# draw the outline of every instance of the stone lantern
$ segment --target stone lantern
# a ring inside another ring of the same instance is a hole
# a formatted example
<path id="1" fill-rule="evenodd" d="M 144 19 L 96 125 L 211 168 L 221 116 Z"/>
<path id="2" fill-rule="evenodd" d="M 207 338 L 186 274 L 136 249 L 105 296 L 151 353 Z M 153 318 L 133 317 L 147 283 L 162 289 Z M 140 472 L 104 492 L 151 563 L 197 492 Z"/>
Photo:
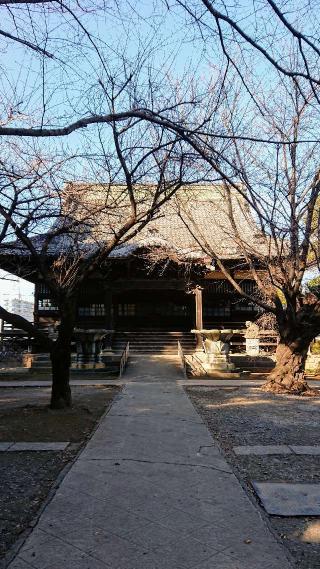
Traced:
<path id="1" fill-rule="evenodd" d="M 226 372 L 234 371 L 235 365 L 231 362 L 229 354 L 230 350 L 230 341 L 233 335 L 237 331 L 229 329 L 220 330 L 218 329 L 207 330 L 201 329 L 203 330 L 192 330 L 193 333 L 197 334 L 201 334 L 202 338 L 204 338 L 203 343 L 205 358 L 204 366 L 207 372 L 221 371 Z"/>

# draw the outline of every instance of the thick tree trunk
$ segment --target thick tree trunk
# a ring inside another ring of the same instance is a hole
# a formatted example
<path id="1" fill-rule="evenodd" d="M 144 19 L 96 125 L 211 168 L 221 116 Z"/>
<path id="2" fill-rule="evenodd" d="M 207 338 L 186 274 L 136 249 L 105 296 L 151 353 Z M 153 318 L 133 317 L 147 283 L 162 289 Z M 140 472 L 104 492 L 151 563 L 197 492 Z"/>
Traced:
<path id="1" fill-rule="evenodd" d="M 52 368 L 52 387 L 50 408 L 55 409 L 59 409 L 72 406 L 72 400 L 69 380 L 70 376 L 71 352 L 71 345 L 76 313 L 76 298 L 68 298 L 60 308 L 60 312 L 61 320 L 58 331 L 58 337 L 50 353 Z"/>
<path id="2" fill-rule="evenodd" d="M 277 393 L 286 393 L 299 395 L 304 394 L 309 394 L 311 395 L 315 393 L 309 387 L 306 381 L 304 368 L 309 344 L 309 340 L 298 338 L 290 341 L 281 339 L 276 352 L 276 365 L 269 377 L 267 382 L 263 387 L 264 391 L 269 391 Z"/>
<path id="3" fill-rule="evenodd" d="M 69 381 L 70 375 L 71 351 L 70 340 L 64 345 L 57 341 L 56 344 L 50 355 L 51 356 L 52 370 L 52 386 L 50 407 L 53 409 L 60 409 L 66 407 L 71 407 L 72 403 L 71 392 Z"/>

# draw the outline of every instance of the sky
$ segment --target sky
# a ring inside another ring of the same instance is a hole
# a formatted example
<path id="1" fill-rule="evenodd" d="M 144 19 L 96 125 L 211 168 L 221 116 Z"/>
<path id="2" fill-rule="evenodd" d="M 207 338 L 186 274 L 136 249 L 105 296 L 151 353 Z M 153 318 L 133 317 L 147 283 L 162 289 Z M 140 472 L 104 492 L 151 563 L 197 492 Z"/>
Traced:
<path id="1" fill-rule="evenodd" d="M 5 55 L 0 63 L 0 120 L 12 106 L 13 113 L 19 113 L 20 124 L 26 126 L 41 122 L 41 118 L 57 125 L 63 125 L 81 116 L 106 110 L 107 106 L 102 89 L 97 87 L 99 80 L 107 81 L 110 73 L 120 85 L 124 69 L 128 75 L 136 70 L 135 65 L 138 58 L 142 69 L 139 75 L 139 85 L 142 91 L 150 72 L 154 81 L 158 81 L 160 86 L 164 77 L 183 86 L 184 71 L 192 72 L 199 87 L 216 74 L 215 65 L 219 66 L 219 50 L 215 48 L 212 30 L 205 28 L 203 37 L 182 11 L 172 7 L 175 1 L 149 0 L 106 0 L 102 3 L 97 0 L 96 5 L 104 6 L 103 10 L 88 9 L 86 13 L 76 13 L 85 27 L 91 34 L 92 42 L 66 10 L 61 16 L 44 4 L 27 7 L 31 15 L 29 20 L 22 7 L 10 7 L 10 12 L 4 13 L 2 24 L 5 30 L 15 33 L 15 25 L 26 38 L 35 36 L 55 58 L 43 59 L 33 52 L 18 44 L 8 43 L 4 49 Z M 85 153 L 96 150 L 98 144 L 97 129 L 84 129 L 63 140 L 42 139 L 38 146 L 42 152 L 57 152 L 64 156 L 74 152 Z M 262 18 L 264 1 L 240 0 L 228 4 L 226 9 L 232 12 L 234 6 L 242 16 L 239 20 L 241 26 L 254 28 L 256 21 L 252 14 L 253 7 L 257 7 Z M 91 174 L 85 159 L 80 156 L 64 174 L 70 179 L 85 179 Z M 266 74 L 266 63 L 253 52 L 252 67 L 257 75 L 265 75 L 265 83 L 272 81 L 271 74 Z M 303 1 L 287 0 L 288 14 L 293 15 L 289 8 L 303 7 Z M 32 152 L 33 141 L 24 139 L 21 142 L 26 152 Z M 8 282 L 0 278 L 0 292 L 9 288 Z M 21 283 L 20 289 L 28 294 L 31 285 Z M 109 144 L 108 129 L 103 130 L 104 141 Z M 215 7 L 223 9 L 224 1 L 216 0 Z M 100 46 L 104 56 L 102 61 L 95 46 Z M 82 0 L 89 6 L 93 6 L 94 0 Z M 121 14 L 120 18 L 114 6 L 120 6 Z M 45 40 L 46 32 L 54 39 Z M 201 3 L 190 0 L 190 6 Z M 9 13 L 15 13 L 14 22 Z M 41 72 L 44 78 L 42 83 Z"/>
<path id="2" fill-rule="evenodd" d="M 15 43 L 8 43 L 6 57 L 0 64 L 5 72 L 0 73 L 0 119 L 8 108 L 19 114 L 22 126 L 32 125 L 33 115 L 41 117 L 41 109 L 45 103 L 47 118 L 57 117 L 55 124 L 71 121 L 74 116 L 86 112 L 87 107 L 96 110 L 99 104 L 93 98 L 92 84 L 97 82 L 98 78 L 106 75 L 106 70 L 115 73 L 122 53 L 126 54 L 128 67 L 132 66 L 138 54 L 144 67 L 144 57 L 148 52 L 148 64 L 151 64 L 154 75 L 161 82 L 161 73 L 167 73 L 176 78 L 184 73 L 185 68 L 193 67 L 202 78 L 208 73 L 207 63 L 186 34 L 183 24 L 173 13 L 158 9 L 161 3 L 157 3 L 157 10 L 151 0 L 139 0 L 136 5 L 123 10 L 121 20 L 113 9 L 82 15 L 82 21 L 95 39 L 99 37 L 99 45 L 103 45 L 105 70 L 93 46 L 84 34 L 79 33 L 79 45 L 73 47 L 73 42 L 76 37 L 74 26 L 66 13 L 62 18 L 52 13 L 44 20 L 41 7 L 31 7 L 32 27 L 19 7 L 12 10 L 16 17 L 14 25 L 9 14 L 3 14 L 3 27 L 14 33 L 16 23 L 22 36 L 32 38 L 32 33 L 40 40 L 47 28 L 55 40 L 46 44 L 47 51 L 54 53 L 56 59 L 43 60 L 31 51 Z M 41 139 L 41 151 L 69 154 L 82 148 L 84 144 L 91 144 L 93 149 L 96 142 L 95 133 L 84 141 L 82 132 L 77 132 L 66 140 Z M 0 295 L 22 296 L 29 300 L 33 294 L 34 285 L 0 270 Z M 70 167 L 69 178 L 80 179 L 87 175 L 85 161 L 78 160 Z M 29 139 L 22 140 L 23 150 L 32 153 L 33 141 Z M 43 70 L 47 88 L 42 90 L 41 74 Z M 140 79 L 141 83 L 147 78 L 144 71 Z M 126 2 L 122 2 L 122 7 L 126 7 Z"/>
<path id="3" fill-rule="evenodd" d="M 33 301 L 34 291 L 34 285 L 28 282 L 2 270 L 0 270 L 0 298 L 4 296 L 11 298 L 18 298 L 21 296 L 24 300 Z"/>

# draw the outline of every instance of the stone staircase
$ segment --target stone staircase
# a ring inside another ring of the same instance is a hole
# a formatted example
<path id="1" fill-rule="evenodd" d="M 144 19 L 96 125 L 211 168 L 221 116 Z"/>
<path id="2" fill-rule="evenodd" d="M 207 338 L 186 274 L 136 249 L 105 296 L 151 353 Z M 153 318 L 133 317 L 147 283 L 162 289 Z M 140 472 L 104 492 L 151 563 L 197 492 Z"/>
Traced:
<path id="1" fill-rule="evenodd" d="M 113 339 L 112 348 L 115 353 L 122 352 L 127 342 L 130 342 L 130 354 L 146 354 L 169 355 L 177 355 L 177 349 L 178 341 L 181 343 L 184 353 L 190 353 L 194 351 L 195 347 L 195 339 L 194 335 L 188 332 L 178 331 L 153 331 L 146 330 L 144 331 L 133 331 L 131 332 L 117 331 Z"/>

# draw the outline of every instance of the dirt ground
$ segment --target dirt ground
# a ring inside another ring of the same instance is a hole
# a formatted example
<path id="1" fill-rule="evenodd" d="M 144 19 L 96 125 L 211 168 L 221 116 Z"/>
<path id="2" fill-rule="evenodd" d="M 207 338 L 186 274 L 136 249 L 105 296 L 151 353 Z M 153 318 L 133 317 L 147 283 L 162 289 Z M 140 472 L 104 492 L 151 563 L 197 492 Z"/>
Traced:
<path id="1" fill-rule="evenodd" d="M 50 410 L 48 406 L 50 395 L 50 388 L 0 388 L 0 441 L 5 442 L 9 441 L 48 442 L 70 441 L 72 443 L 64 452 L 0 452 L 0 557 L 4 556 L 19 537 L 31 524 L 38 510 L 50 491 L 63 468 L 75 457 L 81 446 L 87 439 L 101 416 L 119 393 L 119 386 L 83 386 L 72 388 L 73 398 L 73 408 L 66 410 Z"/>
<path id="2" fill-rule="evenodd" d="M 189 396 L 211 431 L 220 444 L 226 458 L 233 466 L 236 474 L 251 496 L 261 507 L 252 487 L 252 481 L 295 482 L 320 483 L 320 456 L 275 455 L 263 456 L 236 456 L 233 451 L 233 446 L 244 445 L 272 445 L 276 444 L 309 445 L 320 445 L 320 397 L 310 398 L 267 394 L 254 387 L 190 387 L 186 389 Z M 272 527 L 284 544 L 291 552 L 299 569 L 320 569 L 320 517 L 288 517 L 268 516 L 263 509 L 263 515 L 267 516 Z"/>

